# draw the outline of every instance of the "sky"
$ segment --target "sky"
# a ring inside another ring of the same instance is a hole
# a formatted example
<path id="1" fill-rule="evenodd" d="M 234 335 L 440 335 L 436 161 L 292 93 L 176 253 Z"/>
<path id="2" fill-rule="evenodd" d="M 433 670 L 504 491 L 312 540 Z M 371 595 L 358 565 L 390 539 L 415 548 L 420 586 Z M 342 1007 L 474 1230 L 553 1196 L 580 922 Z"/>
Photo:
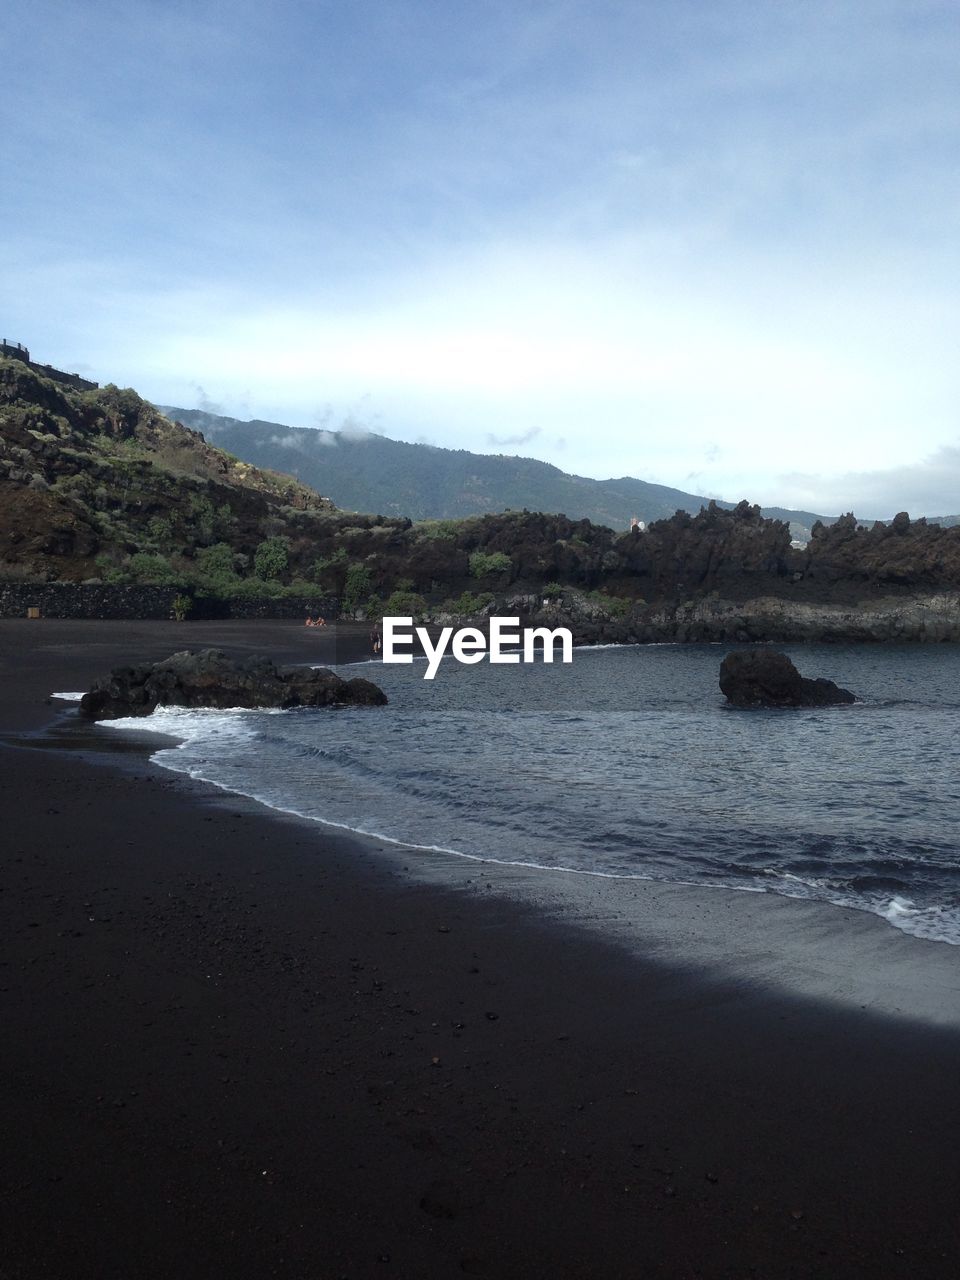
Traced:
<path id="1" fill-rule="evenodd" d="M 6 0 L 0 37 L 6 122 L 0 138 L 0 329 L 41 361 L 134 388 L 154 402 L 304 426 L 367 428 L 398 439 L 541 458 L 582 476 L 635 476 L 709 496 L 868 518 L 960 512 L 960 9 L 954 0 L 296 0 L 157 0 Z"/>

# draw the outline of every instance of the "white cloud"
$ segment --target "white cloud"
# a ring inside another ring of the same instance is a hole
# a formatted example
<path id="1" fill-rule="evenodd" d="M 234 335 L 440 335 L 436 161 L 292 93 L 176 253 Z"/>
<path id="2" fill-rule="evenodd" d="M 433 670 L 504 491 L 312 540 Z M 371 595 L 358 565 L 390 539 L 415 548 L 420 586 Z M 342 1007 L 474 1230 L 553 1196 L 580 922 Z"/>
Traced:
<path id="1" fill-rule="evenodd" d="M 339 429 L 340 438 L 353 442 L 365 440 L 373 434 L 368 426 L 352 417 L 347 417 L 342 423 Z"/>
<path id="2" fill-rule="evenodd" d="M 571 246 L 504 245 L 477 251 L 471 261 L 438 259 L 411 284 L 395 278 L 391 292 L 373 305 L 243 307 L 235 297 L 206 305 L 195 329 L 157 332 L 149 350 L 156 372 L 198 366 L 218 389 L 250 377 L 258 415 L 297 424 L 309 419 L 319 394 L 348 412 L 344 431 L 362 436 L 376 407 L 387 433 L 479 450 L 497 441 L 530 439 L 530 419 L 545 424 L 537 446 L 550 457 L 558 435 L 567 441 L 563 465 L 587 475 L 634 474 L 681 486 L 693 470 L 724 496 L 779 500 L 771 490 L 796 454 L 825 459 L 825 472 L 856 471 L 865 456 L 890 467 L 908 464 L 919 443 L 934 449 L 954 438 L 958 383 L 940 303 L 916 293 L 904 298 L 894 274 L 890 296 L 854 275 L 843 282 L 785 269 L 727 292 L 727 274 L 656 253 L 641 242 L 616 240 L 587 253 Z M 174 306 L 161 300 L 146 310 L 164 317 Z M 264 366 L 257 355 L 266 347 L 277 353 Z M 359 403 L 362 419 L 347 408 Z"/>
<path id="3" fill-rule="evenodd" d="M 10 329 L 44 361 L 70 350 L 94 377 L 135 386 L 153 399 L 333 431 L 336 421 L 355 437 L 371 431 L 470 449 L 535 442 L 537 454 L 585 475 L 631 475 L 772 503 L 800 494 L 814 510 L 850 505 L 845 489 L 897 507 L 939 500 L 927 458 L 955 445 L 960 384 L 952 342 L 960 321 L 955 220 L 960 188 L 954 157 L 960 126 L 957 27 L 949 6 L 930 0 L 861 3 L 624 5 L 613 0 L 535 0 L 529 5 L 289 5 L 283 25 L 261 7 L 213 0 L 192 17 L 135 7 L 124 24 L 99 0 L 63 28 L 58 5 L 36 0 L 29 13 L 34 38 L 7 72 L 21 127 L 6 136 L 5 267 Z M 144 98 L 141 71 L 147 51 L 171 93 Z M 43 174 L 59 172 L 76 198 L 50 202 Z M 315 48 L 325 48 L 324 75 L 313 66 Z M 237 84 L 250 110 L 235 110 Z"/>
<path id="4" fill-rule="evenodd" d="M 888 519 L 901 510 L 908 510 L 912 517 L 960 515 L 960 444 L 941 448 L 920 462 L 894 468 L 848 472 L 840 475 L 793 473 L 781 477 L 782 492 L 789 496 L 790 505 L 809 509 L 811 505 L 826 514 L 836 514 L 851 510 L 862 519 Z"/>
<path id="5" fill-rule="evenodd" d="M 193 385 L 194 401 L 194 406 L 202 411 L 217 415 L 223 415 L 224 411 L 223 406 L 218 402 L 211 399 L 207 394 L 203 386 L 198 383 Z"/>
<path id="6" fill-rule="evenodd" d="M 499 436 L 493 433 L 486 433 L 486 444 L 492 447 L 509 447 L 526 445 L 535 440 L 541 433 L 541 428 L 536 426 L 511 435 Z"/>

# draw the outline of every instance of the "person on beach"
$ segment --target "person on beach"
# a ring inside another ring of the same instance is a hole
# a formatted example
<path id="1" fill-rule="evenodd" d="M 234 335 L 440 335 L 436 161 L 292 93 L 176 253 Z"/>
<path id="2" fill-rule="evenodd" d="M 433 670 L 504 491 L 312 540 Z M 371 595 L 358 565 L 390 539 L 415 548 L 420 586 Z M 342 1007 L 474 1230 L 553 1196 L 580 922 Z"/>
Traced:
<path id="1" fill-rule="evenodd" d="M 381 634 L 379 625 L 375 625 L 371 631 L 371 639 L 372 649 L 375 654 L 380 652 L 381 646 Z"/>

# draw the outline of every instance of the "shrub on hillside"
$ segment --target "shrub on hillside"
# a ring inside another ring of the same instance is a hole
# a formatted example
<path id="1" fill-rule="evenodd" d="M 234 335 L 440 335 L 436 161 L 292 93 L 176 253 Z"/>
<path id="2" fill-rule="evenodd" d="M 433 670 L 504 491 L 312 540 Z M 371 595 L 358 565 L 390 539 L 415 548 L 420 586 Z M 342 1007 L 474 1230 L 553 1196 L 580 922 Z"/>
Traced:
<path id="1" fill-rule="evenodd" d="M 370 595 L 372 586 L 370 571 L 363 564 L 353 563 L 347 571 L 343 593 L 343 611 L 352 612 L 359 608 L 362 601 Z"/>
<path id="2" fill-rule="evenodd" d="M 474 551 L 469 558 L 470 571 L 472 576 L 480 578 L 495 574 L 503 573 L 511 568 L 512 562 L 509 556 L 501 552 L 486 553 L 481 551 Z"/>
<path id="3" fill-rule="evenodd" d="M 459 522 L 452 519 L 438 519 L 419 522 L 414 526 L 415 534 L 424 539 L 436 539 L 452 541 L 456 539 L 459 529 Z"/>
<path id="4" fill-rule="evenodd" d="M 287 568 L 289 560 L 289 551 L 287 539 L 281 537 L 272 537 L 265 540 L 258 545 L 254 558 L 254 571 L 257 577 L 265 581 L 279 578 Z"/>
<path id="5" fill-rule="evenodd" d="M 330 586 L 338 590 L 346 571 L 347 554 L 344 548 L 339 547 L 327 557 L 317 557 L 310 566 L 309 573 L 313 580 L 326 586 Z"/>
<path id="6" fill-rule="evenodd" d="M 600 591 L 594 591 L 589 594 L 588 599 L 603 610 L 610 618 L 623 619 L 629 614 L 635 602 L 623 597 L 612 596 Z"/>
<path id="7" fill-rule="evenodd" d="M 491 592 L 475 593 L 464 591 L 458 599 L 448 599 L 441 607 L 442 611 L 458 617 L 471 617 L 480 614 L 492 604 L 495 598 Z"/>
<path id="8" fill-rule="evenodd" d="M 139 552 L 131 556 L 126 567 L 127 572 L 136 583 L 147 585 L 168 585 L 180 581 L 180 575 L 175 571 L 165 556 L 143 552 Z"/>
<path id="9" fill-rule="evenodd" d="M 394 590 L 382 606 L 382 613 L 387 616 L 411 616 L 416 619 L 423 616 L 427 608 L 424 598 L 419 594 L 409 590 Z"/>
<path id="10" fill-rule="evenodd" d="M 236 574 L 237 556 L 229 544 L 221 542 L 208 547 L 203 548 L 196 553 L 195 562 L 199 573 L 205 577 L 213 577 Z"/>

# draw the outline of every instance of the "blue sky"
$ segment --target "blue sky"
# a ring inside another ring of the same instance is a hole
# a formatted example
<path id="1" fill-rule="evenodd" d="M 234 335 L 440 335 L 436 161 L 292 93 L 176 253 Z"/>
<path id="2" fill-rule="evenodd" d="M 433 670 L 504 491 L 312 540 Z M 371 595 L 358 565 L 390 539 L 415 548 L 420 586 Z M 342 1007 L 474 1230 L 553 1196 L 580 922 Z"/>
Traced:
<path id="1" fill-rule="evenodd" d="M 960 507 L 960 244 L 960 9 L 952 3 L 680 0 L 659 3 L 564 0 L 314 0 L 310 3 L 56 3 L 7 0 L 3 28 L 6 122 L 0 145 L 4 264 L 0 328 L 42 360 L 132 386 L 154 400 L 309 426 L 349 420 L 398 438 L 541 457 L 582 475 L 636 475 L 711 495 L 867 515 L 955 513 Z"/>

